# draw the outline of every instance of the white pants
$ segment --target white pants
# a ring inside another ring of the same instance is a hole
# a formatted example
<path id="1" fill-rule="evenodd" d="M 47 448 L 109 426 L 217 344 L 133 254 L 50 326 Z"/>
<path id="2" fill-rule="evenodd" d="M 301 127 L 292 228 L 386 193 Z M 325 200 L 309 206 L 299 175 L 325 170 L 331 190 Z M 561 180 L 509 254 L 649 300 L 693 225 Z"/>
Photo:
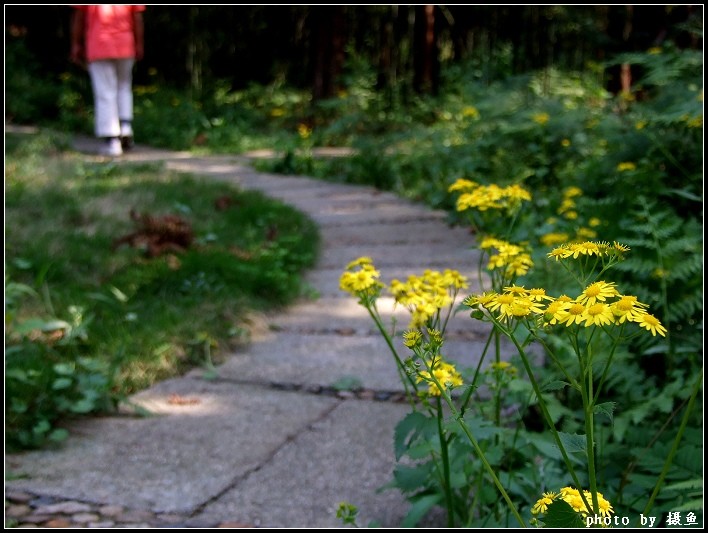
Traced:
<path id="1" fill-rule="evenodd" d="M 92 84 L 94 100 L 95 126 L 95 133 L 97 137 L 118 137 L 121 133 L 120 121 L 133 121 L 132 71 L 135 59 L 114 59 L 110 60 L 102 60 L 89 63 L 88 67 Z"/>

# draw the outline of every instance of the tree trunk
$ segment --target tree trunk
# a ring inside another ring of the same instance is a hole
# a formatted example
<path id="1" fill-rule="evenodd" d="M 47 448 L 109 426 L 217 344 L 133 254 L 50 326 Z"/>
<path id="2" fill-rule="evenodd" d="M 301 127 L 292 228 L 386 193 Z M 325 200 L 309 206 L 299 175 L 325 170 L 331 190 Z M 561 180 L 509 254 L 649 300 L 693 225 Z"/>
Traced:
<path id="1" fill-rule="evenodd" d="M 344 50 L 346 39 L 346 26 L 343 6 L 327 6 L 323 7 L 313 7 L 311 14 L 313 51 L 314 55 L 313 66 L 313 101 L 330 98 L 336 95 L 338 88 L 338 81 L 343 69 L 345 55 Z"/>
<path id="2" fill-rule="evenodd" d="M 435 94 L 438 90 L 439 64 L 435 12 L 435 5 L 424 5 L 415 7 L 414 38 L 414 90 L 419 93 Z"/>

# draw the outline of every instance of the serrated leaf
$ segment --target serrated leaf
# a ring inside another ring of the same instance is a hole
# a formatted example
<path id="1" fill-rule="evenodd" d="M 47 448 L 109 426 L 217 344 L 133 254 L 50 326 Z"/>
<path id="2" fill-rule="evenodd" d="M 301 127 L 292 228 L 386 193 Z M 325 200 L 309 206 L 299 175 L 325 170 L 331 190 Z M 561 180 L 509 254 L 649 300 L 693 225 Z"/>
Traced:
<path id="1" fill-rule="evenodd" d="M 435 423 L 437 422 L 419 412 L 411 412 L 396 425 L 394 432 L 394 449 L 396 460 L 400 460 L 409 448 L 413 438 L 425 428 L 431 422 Z"/>
<path id="2" fill-rule="evenodd" d="M 585 435 L 574 434 L 570 434 L 562 432 L 558 432 L 561 442 L 567 453 L 585 452 L 587 448 L 586 445 L 586 439 Z"/>
<path id="3" fill-rule="evenodd" d="M 677 507 L 672 507 L 672 511 L 702 511 L 704 507 L 702 499 L 696 499 L 685 502 L 681 505 Z"/>
<path id="4" fill-rule="evenodd" d="M 425 486 L 430 474 L 432 463 L 423 463 L 417 466 L 409 466 L 398 464 L 395 468 L 393 474 L 397 486 L 402 492 L 407 493 L 418 491 L 421 487 Z"/>
<path id="5" fill-rule="evenodd" d="M 418 523 L 427 513 L 431 509 L 442 501 L 443 494 L 428 494 L 418 497 L 413 501 L 409 510 L 401 525 L 403 527 L 415 527 Z"/>
<path id="6" fill-rule="evenodd" d="M 595 414 L 601 414 L 606 416 L 610 421 L 610 423 L 614 423 L 613 413 L 616 406 L 616 402 L 605 402 L 607 403 L 598 404 L 594 406 L 593 410 Z"/>
<path id="7" fill-rule="evenodd" d="M 556 499 L 549 505 L 545 514 L 541 519 L 547 527 L 560 528 L 579 528 L 586 526 L 580 515 L 565 501 L 561 499 Z"/>
<path id="8" fill-rule="evenodd" d="M 570 386 L 570 383 L 563 381 L 559 380 L 555 380 L 546 384 L 541 387 L 542 392 L 561 390 L 567 386 Z"/>
<path id="9" fill-rule="evenodd" d="M 679 490 L 702 489 L 703 487 L 703 479 L 697 478 L 668 485 L 664 486 L 664 490 Z"/>
<path id="10" fill-rule="evenodd" d="M 613 427 L 613 436 L 616 441 L 621 442 L 624 440 L 624 436 L 629 426 L 629 418 L 626 416 L 619 416 L 614 420 Z"/>

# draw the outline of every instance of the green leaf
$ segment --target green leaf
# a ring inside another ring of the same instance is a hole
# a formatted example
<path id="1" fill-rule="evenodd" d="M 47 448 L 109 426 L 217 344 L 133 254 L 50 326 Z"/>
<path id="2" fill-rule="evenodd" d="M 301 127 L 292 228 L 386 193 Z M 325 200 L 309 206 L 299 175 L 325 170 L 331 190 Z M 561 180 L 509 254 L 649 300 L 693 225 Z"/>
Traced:
<path id="1" fill-rule="evenodd" d="M 405 454 L 414 438 L 427 426 L 432 422 L 435 423 L 434 420 L 418 412 L 412 412 L 405 417 L 396 425 L 394 433 L 394 450 L 397 461 Z"/>
<path id="2" fill-rule="evenodd" d="M 415 527 L 418 523 L 427 513 L 430 509 L 442 501 L 443 495 L 441 494 L 427 494 L 420 497 L 418 497 L 413 501 L 409 510 L 401 525 L 403 527 Z"/>
<path id="3" fill-rule="evenodd" d="M 124 303 L 128 301 L 128 297 L 121 290 L 114 286 L 110 286 L 110 289 L 109 289 L 116 299 L 121 302 Z"/>
<path id="4" fill-rule="evenodd" d="M 75 372 L 75 365 L 72 363 L 58 363 L 53 366 L 54 371 L 58 374 L 63 375 L 73 375 Z"/>
<path id="5" fill-rule="evenodd" d="M 601 414 L 607 416 L 611 423 L 615 422 L 614 421 L 613 413 L 616 406 L 616 402 L 605 402 L 607 403 L 598 404 L 594 406 L 593 410 L 595 414 Z"/>
<path id="6" fill-rule="evenodd" d="M 79 413 L 83 414 L 88 413 L 95 407 L 95 403 L 89 399 L 82 399 L 71 405 L 71 411 L 75 413 Z"/>
<path id="7" fill-rule="evenodd" d="M 396 481 L 396 485 L 402 492 L 407 493 L 414 492 L 425 486 L 430 476 L 431 463 L 423 463 L 417 466 L 408 466 L 400 464 L 396 465 L 393 474 Z"/>
<path id="8" fill-rule="evenodd" d="M 563 381 L 559 380 L 555 380 L 545 384 L 541 388 L 542 392 L 546 392 L 550 391 L 561 390 L 567 386 L 570 386 L 570 383 Z"/>
<path id="9" fill-rule="evenodd" d="M 664 487 L 664 490 L 678 490 L 703 489 L 703 479 L 697 478 L 693 479 L 671 484 Z"/>
<path id="10" fill-rule="evenodd" d="M 556 499 L 549 505 L 545 514 L 541 519 L 547 527 L 560 528 L 584 528 L 585 524 L 580 515 L 565 501 L 561 499 Z"/>
<path id="11" fill-rule="evenodd" d="M 53 381 L 52 386 L 52 390 L 58 390 L 65 389 L 71 386 L 73 381 L 71 378 L 65 377 L 60 377 Z"/>
<path id="12" fill-rule="evenodd" d="M 672 507 L 672 511 L 702 511 L 704 507 L 703 499 L 696 499 L 685 502 L 681 505 L 677 507 Z"/>
<path id="13" fill-rule="evenodd" d="M 53 442 L 61 442 L 67 439 L 70 433 L 65 429 L 59 428 L 55 429 L 49 434 L 48 439 Z"/>
<path id="14" fill-rule="evenodd" d="M 587 448 L 586 445 L 586 439 L 585 435 L 574 434 L 570 434 L 562 432 L 559 432 L 559 436 L 562 444 L 565 449 L 567 453 L 585 452 Z"/>
<path id="15" fill-rule="evenodd" d="M 629 426 L 629 416 L 619 416 L 614 420 L 613 427 L 613 435 L 614 439 L 621 443 L 624 440 L 624 436 Z"/>

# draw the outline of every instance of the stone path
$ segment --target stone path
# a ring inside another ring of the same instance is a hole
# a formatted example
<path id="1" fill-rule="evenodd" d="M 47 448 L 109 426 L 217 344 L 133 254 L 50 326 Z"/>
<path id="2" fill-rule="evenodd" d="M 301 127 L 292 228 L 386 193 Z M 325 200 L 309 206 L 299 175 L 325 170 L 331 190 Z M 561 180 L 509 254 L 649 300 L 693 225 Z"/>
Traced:
<path id="1" fill-rule="evenodd" d="M 397 491 L 376 491 L 390 480 L 393 464 L 393 427 L 410 409 L 400 401 L 401 386 L 392 357 L 365 311 L 338 289 L 339 276 L 348 262 L 362 255 L 372 256 L 385 281 L 433 269 L 453 268 L 471 276 L 479 257 L 471 250 L 472 238 L 464 229 L 447 227 L 444 214 L 367 187 L 332 184 L 304 177 L 273 175 L 255 172 L 244 159 L 235 157 L 200 157 L 139 147 L 122 158 L 129 161 L 165 161 L 168 168 L 222 180 L 243 188 L 257 190 L 304 211 L 320 225 L 323 246 L 320 259 L 306 279 L 320 297 L 298 302 L 284 313 L 268 316 L 249 346 L 229 357 L 218 369 L 217 379 L 205 379 L 200 368 L 136 394 L 131 401 L 150 410 L 154 416 L 143 418 L 122 414 L 83 420 L 71 426 L 71 436 L 61 448 L 6 456 L 6 523 L 28 527 L 340 527 L 335 513 L 338 502 L 347 501 L 360 507 L 360 523 L 396 527 L 408 509 L 406 501 Z M 447 356 L 465 366 L 475 365 L 486 336 L 479 323 L 460 315 L 451 321 L 446 342 Z M 345 379 L 361 384 L 362 392 L 338 391 L 334 385 Z M 76 140 L 76 149 L 89 153 L 95 148 L 91 140 Z M 394 316 L 391 298 L 381 300 L 383 314 Z M 396 312 L 401 329 L 409 322 L 406 313 Z"/>

